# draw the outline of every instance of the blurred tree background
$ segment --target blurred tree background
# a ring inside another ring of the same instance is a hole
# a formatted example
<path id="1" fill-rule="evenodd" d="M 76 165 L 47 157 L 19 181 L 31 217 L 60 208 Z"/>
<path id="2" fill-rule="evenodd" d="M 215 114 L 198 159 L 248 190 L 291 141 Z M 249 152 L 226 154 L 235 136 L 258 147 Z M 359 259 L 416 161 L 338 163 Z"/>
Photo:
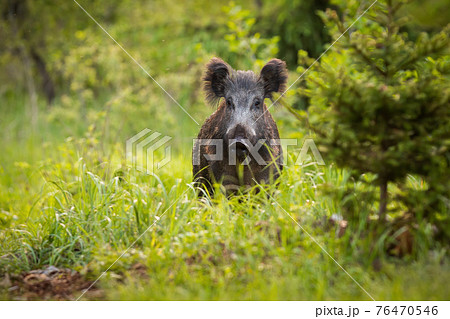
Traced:
<path id="1" fill-rule="evenodd" d="M 331 170 L 338 173 L 341 168 L 351 176 L 344 183 L 329 181 L 318 188 L 323 202 L 331 201 L 338 211 L 366 239 L 371 261 L 385 251 L 397 256 L 412 255 L 437 247 L 448 254 L 450 193 L 449 30 L 450 5 L 447 0 L 378 1 L 300 80 L 296 80 L 346 29 L 374 1 L 310 0 L 256 0 L 227 2 L 160 0 L 153 1 L 135 0 L 78 0 L 79 4 L 179 103 L 201 124 L 212 111 L 204 102 L 201 87 L 202 67 L 214 56 L 219 56 L 236 69 L 259 70 L 271 58 L 276 57 L 286 61 L 289 71 L 289 84 L 295 83 L 278 107 L 271 108 L 283 138 L 313 137 Z M 173 137 L 172 145 L 178 165 L 169 179 L 173 184 L 180 175 L 189 177 L 192 140 L 200 128 L 179 107 L 74 1 L 55 2 L 50 0 L 5 0 L 0 3 L 0 125 L 2 149 L 0 156 L 0 223 L 7 229 L 28 222 L 28 215 L 40 200 L 41 180 L 53 176 L 65 181 L 70 193 L 77 183 L 76 174 L 69 173 L 77 164 L 72 158 L 81 158 L 95 168 L 107 162 L 114 164 L 109 173 L 120 174 L 125 165 L 124 152 L 126 140 L 146 127 Z M 369 229 L 373 226 L 377 230 L 369 234 L 360 229 Z M 382 230 L 374 221 L 383 220 Z"/>

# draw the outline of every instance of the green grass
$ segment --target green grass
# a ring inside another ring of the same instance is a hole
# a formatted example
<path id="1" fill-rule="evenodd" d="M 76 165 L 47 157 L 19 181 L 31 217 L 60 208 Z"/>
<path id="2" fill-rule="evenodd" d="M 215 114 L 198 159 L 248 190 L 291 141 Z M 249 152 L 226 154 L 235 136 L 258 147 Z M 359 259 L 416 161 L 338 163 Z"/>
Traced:
<path id="1" fill-rule="evenodd" d="M 267 189 L 279 205 L 263 192 L 243 194 L 229 199 L 220 194 L 213 198 L 198 199 L 191 184 L 190 139 L 178 137 L 171 162 L 152 176 L 127 168 L 124 161 L 124 144 L 129 132 L 107 145 L 102 145 L 102 130 L 75 126 L 72 131 L 85 131 L 84 136 L 67 138 L 66 128 L 43 121 L 36 133 L 17 118 L 27 119 L 21 108 L 6 114 L 2 123 L 3 142 L 0 160 L 0 277 L 53 265 L 77 270 L 92 282 L 117 259 L 142 233 L 146 232 L 111 268 L 97 283 L 105 299 L 138 300 L 344 300 L 369 300 L 368 296 L 294 222 L 286 211 L 377 300 L 424 300 L 450 299 L 447 249 L 437 244 L 402 259 L 391 257 L 384 253 L 388 236 L 374 237 L 369 220 L 376 208 L 373 203 L 359 204 L 356 217 L 351 219 L 343 237 L 336 237 L 336 227 L 327 222 L 332 215 L 345 215 L 348 201 L 362 201 L 357 197 L 369 187 L 361 182 L 354 182 L 355 193 L 348 194 L 344 187 L 351 181 L 349 174 L 331 164 L 320 166 L 306 163 L 301 167 L 288 164 L 282 174 L 278 188 L 273 186 Z M 132 267 L 138 263 L 144 265 L 146 275 L 138 276 Z M 14 298 L 4 288 L 0 293 L 2 299 Z M 280 127 L 282 136 L 294 134 L 289 128 Z M 193 130 L 182 134 L 193 136 L 197 133 Z M 373 267 L 375 262 L 382 266 Z"/>

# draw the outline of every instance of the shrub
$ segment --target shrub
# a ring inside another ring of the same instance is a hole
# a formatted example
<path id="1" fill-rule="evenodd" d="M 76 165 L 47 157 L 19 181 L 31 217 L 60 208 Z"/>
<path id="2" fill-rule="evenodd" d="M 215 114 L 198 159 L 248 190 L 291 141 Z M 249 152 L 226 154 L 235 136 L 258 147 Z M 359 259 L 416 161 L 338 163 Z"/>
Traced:
<path id="1" fill-rule="evenodd" d="M 371 173 L 376 177 L 373 182 L 379 187 L 379 220 L 384 221 L 387 213 L 388 195 L 388 185 L 391 181 L 407 193 L 399 196 L 414 214 L 433 221 L 448 238 L 448 207 L 450 188 L 448 176 L 450 142 L 449 138 L 450 98 L 449 76 L 450 68 L 448 26 L 435 36 L 423 33 L 413 42 L 401 29 L 407 20 L 398 13 L 404 1 L 379 1 L 354 26 L 355 30 L 349 30 L 305 76 L 298 92 L 311 99 L 308 120 L 328 160 L 333 160 L 340 166 L 350 168 L 355 175 Z M 340 18 L 334 10 L 328 10 L 321 15 L 330 30 L 333 39 L 337 39 L 363 10 L 356 14 L 354 4 L 351 19 L 345 15 L 352 12 L 351 2 L 346 12 L 342 9 L 344 16 Z M 425 184 L 421 189 L 413 191 L 407 187 L 406 177 L 411 175 L 423 177 Z M 304 51 L 299 51 L 299 60 L 306 65 L 310 65 L 312 61 Z M 304 70 L 301 66 L 299 72 Z"/>

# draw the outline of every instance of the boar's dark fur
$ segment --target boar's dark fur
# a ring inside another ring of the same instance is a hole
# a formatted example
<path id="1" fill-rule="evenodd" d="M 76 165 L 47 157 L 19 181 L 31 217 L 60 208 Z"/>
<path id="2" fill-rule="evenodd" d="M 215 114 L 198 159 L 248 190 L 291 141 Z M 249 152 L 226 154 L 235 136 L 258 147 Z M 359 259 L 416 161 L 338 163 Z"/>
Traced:
<path id="1" fill-rule="evenodd" d="M 262 69 L 258 76 L 251 71 L 235 71 L 220 58 L 213 58 L 207 65 L 203 80 L 203 85 L 207 102 L 214 106 L 218 104 L 218 108 L 204 123 L 199 133 L 193 149 L 193 170 L 194 180 L 208 192 L 212 193 L 214 183 L 221 183 L 228 194 L 236 192 L 240 188 L 248 188 L 257 183 L 272 183 L 278 178 L 283 167 L 282 149 L 279 140 L 278 128 L 264 102 L 265 97 L 272 99 L 272 92 L 284 92 L 287 79 L 287 72 L 285 63 L 277 59 L 270 60 Z M 212 159 L 211 155 L 218 154 L 220 148 L 222 153 L 222 157 Z M 220 141 L 219 146 L 211 141 Z"/>

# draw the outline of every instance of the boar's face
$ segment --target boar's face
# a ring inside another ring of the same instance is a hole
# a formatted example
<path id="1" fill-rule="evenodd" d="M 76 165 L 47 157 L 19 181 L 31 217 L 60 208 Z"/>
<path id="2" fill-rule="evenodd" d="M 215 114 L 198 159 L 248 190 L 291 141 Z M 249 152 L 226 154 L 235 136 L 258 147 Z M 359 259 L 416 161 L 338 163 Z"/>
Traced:
<path id="1" fill-rule="evenodd" d="M 237 157 L 241 159 L 246 157 L 249 149 L 257 144 L 259 140 L 266 139 L 267 122 L 265 120 L 264 113 L 267 109 L 264 103 L 265 98 L 271 98 L 273 92 L 283 92 L 287 78 L 287 73 L 285 63 L 277 59 L 273 59 L 266 64 L 262 69 L 258 76 L 251 71 L 233 71 L 230 66 L 220 59 L 214 57 L 207 66 L 206 73 L 204 77 L 204 87 L 208 101 L 212 104 L 216 104 L 223 97 L 225 102 L 220 105 L 225 108 L 223 117 L 221 121 L 225 150 L 232 146 L 237 153 Z"/>

